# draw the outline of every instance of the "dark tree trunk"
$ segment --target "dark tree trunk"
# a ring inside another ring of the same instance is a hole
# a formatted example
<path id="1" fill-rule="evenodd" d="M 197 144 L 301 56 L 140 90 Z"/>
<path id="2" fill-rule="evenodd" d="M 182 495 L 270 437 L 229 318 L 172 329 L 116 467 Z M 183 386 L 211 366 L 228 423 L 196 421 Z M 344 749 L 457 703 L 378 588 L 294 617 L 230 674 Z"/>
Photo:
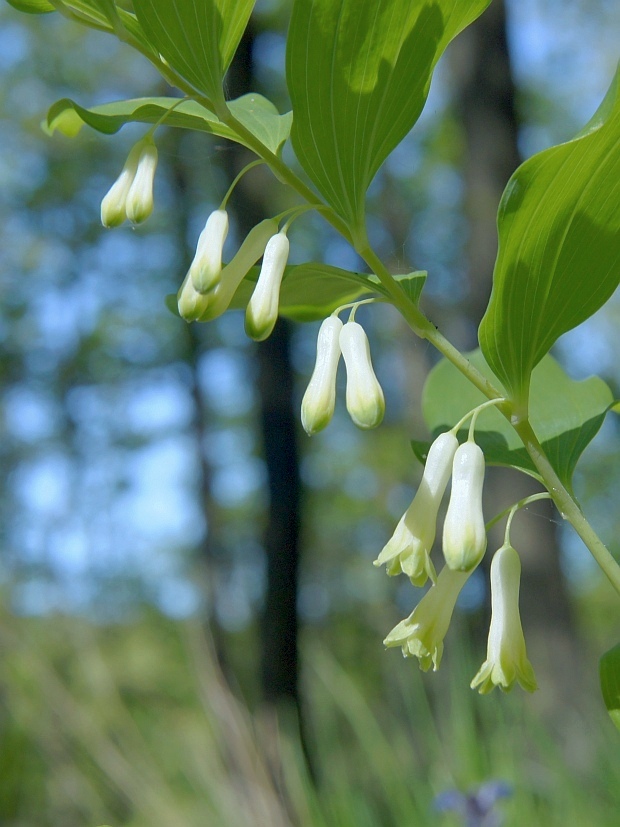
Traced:
<path id="1" fill-rule="evenodd" d="M 262 626 L 261 676 L 263 693 L 265 701 L 276 704 L 284 699 L 299 707 L 298 670 L 298 625 L 296 609 L 299 555 L 300 489 L 296 418 L 293 402 L 293 371 L 290 358 L 290 325 L 283 320 L 279 320 L 270 338 L 256 346 L 261 431 L 268 479 L 269 501 L 264 543 L 267 562 L 267 574 Z M 250 188 L 245 178 L 231 199 L 241 237 L 270 212 L 270 206 L 264 197 L 264 189 Z M 253 90 L 252 50 L 254 32 L 251 24 L 243 38 L 227 80 L 228 97 L 236 97 Z M 231 174 L 236 172 L 249 160 L 242 149 L 236 149 L 226 155 Z"/>
<path id="2" fill-rule="evenodd" d="M 490 292 L 492 272 L 497 250 L 496 214 L 501 195 L 510 176 L 520 161 L 517 141 L 518 123 L 515 107 L 515 87 L 511 69 L 506 30 L 506 12 L 503 0 L 494 0 L 488 10 L 458 39 L 453 55 L 458 95 L 458 103 L 466 139 L 465 177 L 466 183 L 466 205 L 469 221 L 469 294 L 467 303 L 468 315 L 477 327 L 484 313 Z M 575 674 L 578 650 L 571 608 L 561 567 L 557 536 L 557 515 L 551 505 L 543 504 L 536 505 L 536 517 L 530 512 L 523 512 L 515 518 L 512 540 L 522 556 L 523 568 L 521 599 L 522 618 L 531 657 L 539 675 L 539 683 L 549 685 L 566 700 L 574 701 L 580 688 Z M 492 469 L 485 487 L 489 517 L 534 489 L 534 484 L 512 472 Z M 490 539 L 490 546 L 497 547 L 503 540 L 498 530 Z"/>

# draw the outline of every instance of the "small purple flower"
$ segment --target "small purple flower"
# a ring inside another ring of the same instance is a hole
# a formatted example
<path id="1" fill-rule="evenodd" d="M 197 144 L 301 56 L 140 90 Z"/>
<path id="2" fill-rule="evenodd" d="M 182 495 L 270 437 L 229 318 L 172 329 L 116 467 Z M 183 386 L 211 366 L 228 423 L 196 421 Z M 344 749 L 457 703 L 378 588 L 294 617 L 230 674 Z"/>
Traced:
<path id="1" fill-rule="evenodd" d="M 495 810 L 495 805 L 500 799 L 510 797 L 512 793 L 510 785 L 503 781 L 490 781 L 467 793 L 463 793 L 457 790 L 447 790 L 436 796 L 434 803 L 435 809 L 439 812 L 456 812 L 462 817 L 464 827 L 500 827 L 503 821 L 503 815 Z"/>

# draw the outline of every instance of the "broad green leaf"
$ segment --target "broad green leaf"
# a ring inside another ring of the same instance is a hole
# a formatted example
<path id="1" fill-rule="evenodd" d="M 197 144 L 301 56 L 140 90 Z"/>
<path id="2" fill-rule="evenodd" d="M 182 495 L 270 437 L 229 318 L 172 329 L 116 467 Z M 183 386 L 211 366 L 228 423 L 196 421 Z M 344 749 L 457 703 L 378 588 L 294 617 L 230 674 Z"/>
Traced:
<path id="1" fill-rule="evenodd" d="M 280 292 L 280 314 L 300 322 L 306 322 L 325 318 L 338 307 L 344 304 L 362 299 L 374 297 L 380 298 L 385 292 L 376 277 L 345 270 L 325 264 L 310 262 L 299 265 L 292 265 L 286 268 Z M 241 284 L 231 304 L 231 309 L 243 308 L 247 305 L 259 273 L 259 268 L 255 266 Z M 427 274 L 421 271 L 394 277 L 404 285 L 414 299 L 418 302 Z"/>
<path id="2" fill-rule="evenodd" d="M 54 6 L 46 0 L 7 0 L 9 5 L 22 12 L 32 14 L 38 14 L 49 13 L 55 11 Z"/>
<path id="3" fill-rule="evenodd" d="M 532 426 L 548 457 L 563 483 L 571 490 L 571 480 L 579 457 L 598 431 L 614 400 L 610 389 L 602 379 L 594 376 L 582 381 L 572 380 L 549 354 L 539 364 L 532 374 L 530 414 Z M 433 436 L 450 429 L 471 409 L 487 400 L 451 363 L 443 359 L 429 374 L 423 392 L 422 405 L 424 418 Z M 476 428 L 476 440 L 481 446 L 489 463 L 518 468 L 536 476 L 535 468 L 516 432 L 496 409 L 490 407 L 479 415 Z M 489 378 L 494 375 L 478 349 L 468 356 L 469 361 Z M 423 453 L 423 446 L 418 443 L 414 447 L 417 453 Z"/>
<path id="4" fill-rule="evenodd" d="M 209 98 L 212 105 L 216 106 L 224 101 L 222 81 L 249 19 L 255 0 L 161 0 L 139 0 L 133 4 L 135 13 L 142 28 L 151 42 L 170 66 L 188 82 L 195 90 Z"/>
<path id="5" fill-rule="evenodd" d="M 380 298 L 383 294 L 383 289 L 375 276 L 370 276 L 319 263 L 310 262 L 304 264 L 287 266 L 281 287 L 279 310 L 280 314 L 299 322 L 308 322 L 325 318 L 338 307 L 344 304 L 362 299 L 374 297 Z M 244 309 L 247 305 L 257 280 L 260 268 L 257 266 L 252 268 L 237 290 L 229 309 Z M 419 301 L 426 275 L 423 271 L 394 277 L 408 290 L 414 301 Z M 176 294 L 166 295 L 166 305 L 174 314 L 178 315 Z"/>
<path id="6" fill-rule="evenodd" d="M 620 643 L 603 655 L 600 661 L 600 679 L 602 695 L 607 709 L 616 727 L 620 730 Z"/>
<path id="7" fill-rule="evenodd" d="M 287 56 L 287 78 L 294 114 L 292 141 L 298 159 L 323 196 L 346 219 L 357 225 L 363 220 L 365 194 L 370 182 L 386 157 L 406 135 L 419 117 L 428 94 L 432 72 L 439 58 L 452 38 L 482 13 L 491 0 L 315 0 L 295 0 L 288 39 Z"/>
<path id="8" fill-rule="evenodd" d="M 525 407 L 531 371 L 561 334 L 573 328 L 590 316 L 608 300 L 620 282 L 620 69 L 605 99 L 587 127 L 571 141 L 549 149 L 533 157 L 520 166 L 508 183 L 498 213 L 499 245 L 490 304 L 480 326 L 479 340 L 487 361 L 515 400 Z"/>
<path id="9" fill-rule="evenodd" d="M 124 124 L 132 122 L 157 123 L 168 112 L 164 124 L 168 126 L 194 129 L 243 143 L 230 128 L 218 120 L 212 112 L 194 101 L 179 102 L 179 98 L 141 98 L 105 104 L 87 109 L 69 99 L 58 100 L 49 110 L 45 128 L 50 134 L 57 130 L 70 137 L 74 137 L 85 123 L 103 134 L 115 134 Z M 256 94 L 249 94 L 229 102 L 229 106 L 235 117 L 272 151 L 277 152 L 288 136 L 293 114 L 280 115 L 273 104 L 265 98 Z"/>

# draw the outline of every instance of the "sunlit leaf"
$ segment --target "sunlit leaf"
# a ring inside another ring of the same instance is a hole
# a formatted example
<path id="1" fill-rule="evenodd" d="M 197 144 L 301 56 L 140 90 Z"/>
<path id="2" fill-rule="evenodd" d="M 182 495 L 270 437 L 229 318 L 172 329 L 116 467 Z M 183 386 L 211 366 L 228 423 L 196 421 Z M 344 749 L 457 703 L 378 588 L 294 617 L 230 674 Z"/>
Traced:
<path id="1" fill-rule="evenodd" d="M 134 3 L 134 10 L 142 28 L 151 42 L 171 67 L 187 81 L 197 91 L 207 96 L 214 106 L 223 101 L 222 81 L 249 19 L 255 0 L 182 0 L 140 0 Z"/>
<path id="2" fill-rule="evenodd" d="M 607 709 L 616 727 L 620 730 L 620 644 L 618 644 L 603 655 L 600 661 L 600 681 L 603 698 Z"/>
<path id="3" fill-rule="evenodd" d="M 299 161 L 325 198 L 341 215 L 355 224 L 362 220 L 366 190 L 382 162 L 409 131 L 420 115 L 427 96 L 434 66 L 451 39 L 485 9 L 490 0 L 299 0 L 294 3 L 287 48 L 287 76 L 294 114 L 292 141 Z"/>
<path id="4" fill-rule="evenodd" d="M 572 380 L 551 356 L 546 356 L 532 374 L 530 414 L 532 425 L 560 479 L 570 490 L 573 473 L 580 456 L 599 429 L 614 400 L 610 389 L 602 379 L 594 376 L 582 381 Z M 454 426 L 470 409 L 487 400 L 485 396 L 479 391 L 448 361 L 442 360 L 429 374 L 424 388 L 422 403 L 424 418 L 433 436 Z M 535 468 L 519 437 L 504 417 L 493 407 L 479 414 L 476 427 L 476 440 L 482 446 L 488 463 L 519 468 L 535 475 Z M 467 357 L 485 376 L 494 376 L 478 349 Z M 423 455 L 423 444 L 416 443 L 415 452 Z"/>
<path id="5" fill-rule="evenodd" d="M 7 0 L 8 4 L 20 11 L 31 14 L 38 14 L 49 13 L 55 11 L 54 6 L 45 0 Z"/>
<path id="6" fill-rule="evenodd" d="M 86 109 L 70 99 L 59 100 L 50 108 L 45 129 L 50 133 L 58 131 L 73 138 L 85 123 L 103 134 L 114 134 L 124 125 L 131 122 L 158 123 L 166 114 L 165 125 L 193 129 L 243 143 L 230 128 L 218 120 L 212 112 L 194 101 L 179 102 L 179 98 L 158 98 L 154 97 L 120 101 Z M 256 94 L 249 94 L 229 102 L 229 106 L 235 117 L 272 151 L 276 152 L 289 135 L 292 117 L 291 113 L 280 115 L 273 104 L 265 98 Z"/>
<path id="7" fill-rule="evenodd" d="M 501 202 L 498 216 L 499 249 L 490 304 L 479 331 L 480 344 L 491 367 L 517 401 L 525 405 L 531 371 L 561 334 L 581 323 L 603 305 L 616 289 L 620 280 L 620 77 L 618 73 L 605 99 L 589 125 L 571 141 L 538 154 L 520 166 L 509 182 Z"/>

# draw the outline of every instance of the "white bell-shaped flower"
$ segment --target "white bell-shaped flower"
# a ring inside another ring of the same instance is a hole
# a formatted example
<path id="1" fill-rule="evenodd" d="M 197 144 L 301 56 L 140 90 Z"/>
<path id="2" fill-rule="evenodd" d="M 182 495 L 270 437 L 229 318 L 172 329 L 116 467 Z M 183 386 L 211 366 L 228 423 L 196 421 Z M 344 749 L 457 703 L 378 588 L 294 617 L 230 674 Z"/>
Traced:
<path id="1" fill-rule="evenodd" d="M 281 231 L 269 239 L 265 249 L 261 268 L 256 286 L 246 309 L 245 326 L 247 335 L 257 341 L 261 341 L 270 336 L 278 317 L 280 287 L 289 255 L 289 241 L 285 232 Z"/>
<path id="2" fill-rule="evenodd" d="M 422 598 L 409 617 L 399 623 L 384 640 L 386 647 L 401 646 L 404 656 L 416 656 L 419 660 L 420 668 L 427 672 L 432 664 L 434 672 L 439 668 L 443 652 L 443 642 L 448 630 L 459 593 L 470 575 L 470 572 L 455 572 L 445 566 L 438 575 L 437 581 Z"/>
<path id="3" fill-rule="evenodd" d="M 141 150 L 135 174 L 126 197 L 126 211 L 127 217 L 132 223 L 137 224 L 146 220 L 153 211 L 153 189 L 155 172 L 157 167 L 158 153 L 152 138 L 144 138 L 141 143 Z"/>
<path id="4" fill-rule="evenodd" d="M 451 494 L 443 529 L 443 552 L 447 565 L 455 571 L 470 571 L 477 566 L 484 554 L 487 540 L 482 507 L 482 494 L 485 470 L 484 453 L 474 441 L 468 441 L 457 449 L 454 457 Z"/>
<path id="5" fill-rule="evenodd" d="M 379 566 L 385 563 L 388 575 L 395 575 L 401 572 L 409 576 L 414 586 L 423 586 L 429 576 L 435 582 L 436 574 L 430 556 L 436 533 L 436 525 L 438 510 L 451 474 L 454 455 L 458 447 L 458 440 L 452 432 L 442 434 L 434 440 L 429 450 L 421 482 L 411 504 L 399 522 L 394 533 L 373 564 Z"/>
<path id="6" fill-rule="evenodd" d="M 127 197 L 135 177 L 142 151 L 143 142 L 139 141 L 130 151 L 121 173 L 101 202 L 101 220 L 104 227 L 109 228 L 119 226 L 127 219 L 126 207 Z"/>
<path id="7" fill-rule="evenodd" d="M 360 428 L 369 429 L 376 427 L 381 423 L 385 410 L 385 404 L 383 392 L 374 372 L 371 359 L 368 338 L 361 325 L 354 321 L 350 321 L 343 325 L 339 338 L 340 346 L 345 363 L 347 376 L 346 393 L 346 407 L 354 423 Z"/>
<path id="8" fill-rule="evenodd" d="M 228 215 L 225 210 L 217 209 L 210 214 L 198 240 L 196 253 L 189 269 L 189 273 L 194 289 L 200 293 L 206 293 L 213 289 L 219 282 L 222 268 L 222 251 L 228 233 L 229 225 Z"/>
<path id="9" fill-rule="evenodd" d="M 498 686 L 505 691 L 510 690 L 516 681 L 526 690 L 532 692 L 536 690 L 537 685 L 533 669 L 527 657 L 526 648 L 519 611 L 519 595 L 521 566 L 518 553 L 512 546 L 506 544 L 494 554 L 490 569 L 492 613 L 487 648 L 487 658 L 471 683 L 472 688 L 478 688 L 481 694 L 486 694 Z"/>
<path id="10" fill-rule="evenodd" d="M 302 401 L 301 410 L 301 418 L 303 427 L 309 436 L 323 429 L 330 422 L 334 412 L 336 393 L 336 378 L 338 365 L 341 353 L 339 339 L 343 324 L 337 316 L 331 316 L 324 320 L 320 328 L 317 340 L 316 362 L 312 376 Z"/>

